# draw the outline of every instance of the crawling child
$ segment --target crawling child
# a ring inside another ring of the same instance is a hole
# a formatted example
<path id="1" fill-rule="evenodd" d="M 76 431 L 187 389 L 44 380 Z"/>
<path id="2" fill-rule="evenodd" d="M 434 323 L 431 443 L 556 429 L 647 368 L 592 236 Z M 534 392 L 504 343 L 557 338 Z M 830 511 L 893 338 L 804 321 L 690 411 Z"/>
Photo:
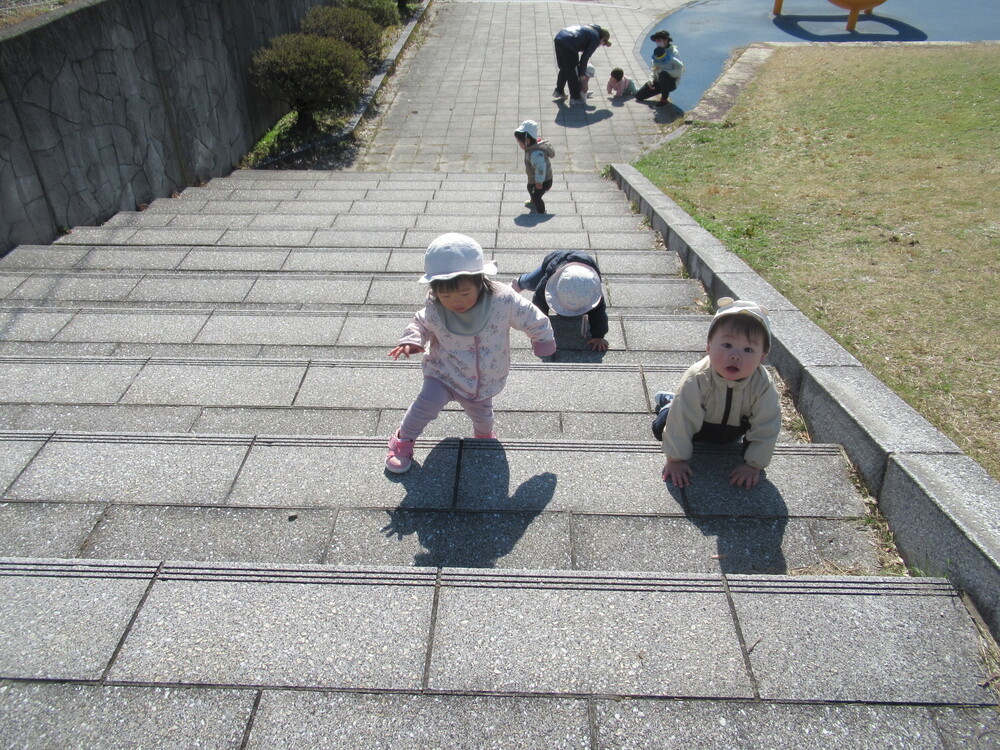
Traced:
<path id="1" fill-rule="evenodd" d="M 667 459 L 662 472 L 663 478 L 678 487 L 687 487 L 693 472 L 688 462 L 693 452 L 693 442 L 728 443 L 743 437 L 743 461 L 729 472 L 730 484 L 749 489 L 758 483 L 761 470 L 769 464 L 781 426 L 781 412 L 777 389 L 762 363 L 771 345 L 770 323 L 767 310 L 754 302 L 726 297 L 718 300 L 718 309 L 709 328 L 705 357 L 688 369 L 680 380 L 676 394 L 664 392 L 656 394 L 657 405 L 662 407 L 653 426 L 655 436 L 658 426 L 662 431 L 662 449 Z"/>

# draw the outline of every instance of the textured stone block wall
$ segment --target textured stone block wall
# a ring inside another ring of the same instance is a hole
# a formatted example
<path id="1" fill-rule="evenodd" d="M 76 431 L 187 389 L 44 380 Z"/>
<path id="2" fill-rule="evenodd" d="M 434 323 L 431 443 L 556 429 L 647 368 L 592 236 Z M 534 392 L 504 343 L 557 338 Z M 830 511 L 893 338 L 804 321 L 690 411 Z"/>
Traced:
<path id="1" fill-rule="evenodd" d="M 0 255 L 19 244 L 39 244 L 51 242 L 63 227 L 99 224 L 115 214 L 209 178 L 226 174 L 286 110 L 282 104 L 263 99 L 249 83 L 248 69 L 253 53 L 276 35 L 296 30 L 303 14 L 320 0 L 82 0 L 21 26 L 0 32 Z"/>

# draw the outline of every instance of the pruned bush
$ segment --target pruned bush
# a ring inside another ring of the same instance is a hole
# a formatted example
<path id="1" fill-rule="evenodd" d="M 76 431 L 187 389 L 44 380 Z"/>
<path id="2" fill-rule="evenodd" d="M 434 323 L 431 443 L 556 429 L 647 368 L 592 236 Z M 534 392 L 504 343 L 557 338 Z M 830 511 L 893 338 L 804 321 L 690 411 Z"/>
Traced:
<path id="1" fill-rule="evenodd" d="M 381 59 L 383 30 L 368 13 L 357 8 L 320 6 L 312 8 L 306 15 L 301 24 L 301 29 L 303 33 L 341 40 L 358 49 L 371 65 Z"/>
<path id="2" fill-rule="evenodd" d="M 377 23 L 384 28 L 400 24 L 400 14 L 394 0 L 330 0 L 327 4 L 332 7 L 353 8 L 366 12 Z"/>
<path id="3" fill-rule="evenodd" d="M 271 39 L 269 47 L 259 51 L 254 55 L 251 66 L 251 78 L 264 94 L 272 98 L 287 101 L 298 114 L 298 126 L 313 125 L 313 115 L 317 110 L 326 109 L 344 110 L 354 106 L 364 91 L 368 76 L 368 67 L 360 51 L 343 41 L 309 34 L 287 34 Z"/>

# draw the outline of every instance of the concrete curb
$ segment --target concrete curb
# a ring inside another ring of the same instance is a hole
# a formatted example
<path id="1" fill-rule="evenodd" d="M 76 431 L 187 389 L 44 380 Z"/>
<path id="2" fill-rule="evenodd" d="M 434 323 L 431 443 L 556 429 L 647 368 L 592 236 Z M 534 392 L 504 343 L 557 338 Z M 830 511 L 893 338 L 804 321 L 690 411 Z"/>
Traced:
<path id="1" fill-rule="evenodd" d="M 876 497 L 909 564 L 929 575 L 944 575 L 971 595 L 995 636 L 1000 633 L 1000 528 L 995 509 L 1000 506 L 1000 484 L 809 319 L 639 172 L 629 165 L 611 165 L 613 179 L 663 237 L 668 250 L 677 252 L 692 278 L 700 280 L 713 299 L 723 296 L 756 300 L 770 309 L 774 326 L 773 347 L 768 359 L 788 385 L 815 441 L 842 444 L 868 489 Z"/>

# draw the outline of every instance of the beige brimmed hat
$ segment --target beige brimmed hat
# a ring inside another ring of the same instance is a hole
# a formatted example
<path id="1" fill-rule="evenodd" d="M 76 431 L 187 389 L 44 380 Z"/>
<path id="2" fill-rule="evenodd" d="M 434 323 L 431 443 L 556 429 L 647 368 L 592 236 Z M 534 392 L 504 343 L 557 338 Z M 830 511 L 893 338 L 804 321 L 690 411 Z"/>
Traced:
<path id="1" fill-rule="evenodd" d="M 434 280 L 446 280 L 462 275 L 482 274 L 494 275 L 498 272 L 494 261 L 485 262 L 483 249 L 473 238 L 457 233 L 448 233 L 438 237 L 430 243 L 426 251 L 424 260 L 425 274 L 418 280 L 422 283 L 429 283 Z"/>
<path id="2" fill-rule="evenodd" d="M 734 315 L 746 315 L 755 319 L 763 325 L 767 338 L 767 349 L 771 347 L 771 329 L 768 309 L 754 302 L 746 300 L 736 300 L 730 297 L 724 297 L 717 300 L 717 310 L 709 329 L 708 338 L 710 338 L 717 323 L 723 318 Z"/>
<path id="3" fill-rule="evenodd" d="M 597 306 L 602 298 L 601 282 L 598 273 L 590 266 L 577 262 L 570 262 L 559 267 L 546 282 L 545 291 L 546 302 L 557 315 L 571 317 L 583 315 Z"/>

